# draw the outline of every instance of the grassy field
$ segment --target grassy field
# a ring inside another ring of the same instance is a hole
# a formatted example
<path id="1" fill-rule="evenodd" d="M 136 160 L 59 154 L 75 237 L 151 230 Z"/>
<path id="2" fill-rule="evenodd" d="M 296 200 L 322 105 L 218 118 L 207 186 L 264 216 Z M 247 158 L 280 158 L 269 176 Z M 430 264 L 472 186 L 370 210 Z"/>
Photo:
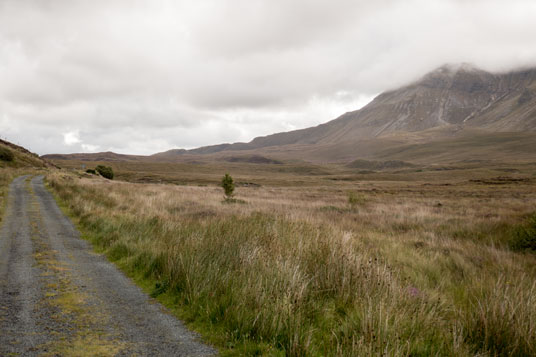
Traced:
<path id="1" fill-rule="evenodd" d="M 521 356 L 536 355 L 536 277 L 535 232 L 536 172 L 531 165 L 479 167 L 415 168 L 400 171 L 361 173 L 336 167 L 256 165 L 198 166 L 159 164 L 115 163 L 116 176 L 136 182 L 112 181 L 68 171 L 49 173 L 48 184 L 85 235 L 101 251 L 219 349 L 223 355 L 353 356 L 360 355 L 454 356 L 491 355 Z M 246 203 L 223 203 L 223 191 L 215 185 L 225 170 L 231 172 L 239 184 L 236 197 Z"/>
<path id="2" fill-rule="evenodd" d="M 386 181 L 405 182 L 441 183 L 448 184 L 476 179 L 492 179 L 500 176 L 536 178 L 536 162 L 517 162 L 513 160 L 502 162 L 484 161 L 478 160 L 437 165 L 418 165 L 396 169 L 376 170 L 365 165 L 358 167 L 348 167 L 342 164 L 321 165 L 304 162 L 286 162 L 280 165 L 274 164 L 270 165 L 221 162 L 216 161 L 175 163 L 155 162 L 120 162 L 65 160 L 53 160 L 60 167 L 77 171 L 102 165 L 113 167 L 117 180 L 139 183 L 170 183 L 178 185 L 217 185 L 226 171 L 236 178 L 237 186 L 268 186 L 272 187 L 307 186 L 340 186 L 342 182 Z M 365 163 L 374 164 L 378 162 L 361 160 Z"/>

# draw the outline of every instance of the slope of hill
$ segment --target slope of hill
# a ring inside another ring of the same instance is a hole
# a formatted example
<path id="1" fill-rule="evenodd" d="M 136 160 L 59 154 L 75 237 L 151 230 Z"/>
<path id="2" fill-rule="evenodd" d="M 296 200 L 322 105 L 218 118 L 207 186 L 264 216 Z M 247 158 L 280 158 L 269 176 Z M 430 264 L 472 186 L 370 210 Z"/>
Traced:
<path id="1" fill-rule="evenodd" d="M 224 147 L 223 150 L 238 150 L 294 144 L 308 145 L 315 144 L 330 144 L 353 140 L 380 137 L 402 132 L 417 132 L 437 127 L 456 126 L 457 130 L 468 128 L 476 128 L 493 132 L 516 132 L 536 130 L 536 69 L 513 72 L 505 74 L 493 74 L 465 65 L 458 66 L 443 66 L 414 83 L 396 90 L 386 92 L 378 96 L 370 103 L 360 110 L 347 113 L 334 120 L 316 127 L 256 138 L 248 144 L 236 144 Z"/>
<path id="2" fill-rule="evenodd" d="M 4 211 L 6 204 L 8 189 L 9 185 L 15 177 L 31 172 L 38 171 L 35 169 L 41 169 L 53 165 L 42 159 L 37 155 L 20 146 L 14 144 L 0 139 L 0 224 L 2 221 Z"/>
<path id="3" fill-rule="evenodd" d="M 128 155 L 119 154 L 111 152 L 103 152 L 99 153 L 92 153 L 88 154 L 86 153 L 64 154 L 53 154 L 45 155 L 42 157 L 51 160 L 67 160 L 94 161 L 105 161 L 109 162 L 118 161 L 137 161 L 144 158 L 144 156 Z"/>
<path id="4" fill-rule="evenodd" d="M 45 167 L 51 164 L 41 158 L 37 155 L 22 147 L 6 141 L 0 139 L 0 154 L 5 153 L 6 157 L 4 158 L 0 157 L 0 168 L 13 168 L 32 167 L 36 168 Z"/>
<path id="5" fill-rule="evenodd" d="M 460 160 L 469 159 L 474 146 L 487 149 L 478 151 L 493 158 L 495 153 L 508 154 L 517 158 L 516 143 L 520 138 L 518 133 L 524 133 L 522 140 L 524 145 L 519 157 L 525 159 L 525 154 L 536 155 L 536 147 L 531 147 L 536 137 L 536 68 L 497 74 L 487 72 L 466 64 L 443 66 L 406 86 L 382 93 L 362 109 L 347 113 L 329 122 L 314 127 L 255 138 L 249 143 L 222 144 L 190 150 L 176 149 L 143 158 L 134 156 L 92 154 L 90 158 L 104 161 L 117 160 L 182 161 L 193 157 L 216 158 L 235 156 L 240 152 L 244 155 L 262 155 L 274 159 L 300 159 L 319 162 L 351 161 L 358 158 L 373 159 L 378 158 L 389 159 L 388 152 L 405 160 L 425 160 L 418 152 L 427 152 L 423 147 L 429 147 L 431 151 L 447 147 L 444 142 L 451 141 L 456 155 L 446 155 L 449 159 Z M 63 155 L 63 158 L 75 158 L 80 160 L 88 154 L 76 154 L 83 156 Z M 408 149 L 416 144 L 420 149 Z M 466 145 L 466 151 L 459 145 Z M 400 149 L 407 154 L 400 155 Z M 508 151 L 502 150 L 505 144 Z M 46 156 L 55 159 L 59 156 Z M 496 145 L 497 139 L 502 145 Z M 475 142 L 470 141 L 475 136 Z"/>

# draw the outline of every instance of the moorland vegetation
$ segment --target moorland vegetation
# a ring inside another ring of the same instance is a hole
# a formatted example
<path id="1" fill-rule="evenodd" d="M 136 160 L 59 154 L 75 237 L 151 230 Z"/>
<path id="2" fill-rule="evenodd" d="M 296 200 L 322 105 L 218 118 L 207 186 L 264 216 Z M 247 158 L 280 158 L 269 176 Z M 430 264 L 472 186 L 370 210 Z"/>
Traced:
<path id="1" fill-rule="evenodd" d="M 434 182 L 423 180 L 427 174 L 416 170 L 412 181 L 402 172 L 397 180 L 332 180 L 326 177 L 297 176 L 280 172 L 272 176 L 274 184 L 239 184 L 234 195 L 246 204 L 223 204 L 217 176 L 214 184 L 185 185 L 109 182 L 94 176 L 83 177 L 59 172 L 48 175 L 48 183 L 88 240 L 158 299 L 220 349 L 223 355 L 247 355 L 258 354 L 299 356 L 320 355 L 448 355 L 457 356 L 488 355 L 526 356 L 536 354 L 536 260 L 533 251 L 525 243 L 532 234 L 536 182 L 533 174 L 517 175 L 524 177 L 474 178 L 483 172 L 473 172 L 470 180 L 452 173 Z M 246 178 L 233 174 L 236 183 L 256 181 L 251 169 L 245 168 L 251 175 Z"/>

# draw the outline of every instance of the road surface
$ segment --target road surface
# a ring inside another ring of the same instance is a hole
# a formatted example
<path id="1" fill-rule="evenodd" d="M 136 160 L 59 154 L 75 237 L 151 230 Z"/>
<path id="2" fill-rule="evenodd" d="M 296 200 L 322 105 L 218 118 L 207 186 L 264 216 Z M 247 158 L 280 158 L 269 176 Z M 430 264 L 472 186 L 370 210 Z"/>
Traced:
<path id="1" fill-rule="evenodd" d="M 45 189 L 42 176 L 34 177 L 24 176 L 18 178 L 11 184 L 7 209 L 0 232 L 0 356 L 96 356 L 207 356 L 216 354 L 215 350 L 199 342 L 198 338 L 156 302 L 152 300 L 102 256 L 94 253 L 87 242 L 79 238 L 79 234 L 67 217 L 61 212 L 51 194 Z"/>

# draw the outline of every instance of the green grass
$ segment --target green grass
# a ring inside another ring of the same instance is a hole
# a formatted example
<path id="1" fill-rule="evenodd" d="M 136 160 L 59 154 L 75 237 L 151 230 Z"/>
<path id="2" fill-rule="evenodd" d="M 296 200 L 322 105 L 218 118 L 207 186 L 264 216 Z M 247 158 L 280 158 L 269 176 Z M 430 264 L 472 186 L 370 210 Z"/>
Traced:
<path id="1" fill-rule="evenodd" d="M 536 213 L 528 218 L 524 224 L 519 225 L 513 233 L 510 242 L 512 248 L 516 250 L 523 251 L 527 251 L 536 252 Z"/>
<path id="2" fill-rule="evenodd" d="M 13 171 L 5 169 L 0 169 L 0 224 L 3 220 L 4 212 L 7 204 L 7 200 L 10 182 L 13 180 L 14 176 Z"/>

